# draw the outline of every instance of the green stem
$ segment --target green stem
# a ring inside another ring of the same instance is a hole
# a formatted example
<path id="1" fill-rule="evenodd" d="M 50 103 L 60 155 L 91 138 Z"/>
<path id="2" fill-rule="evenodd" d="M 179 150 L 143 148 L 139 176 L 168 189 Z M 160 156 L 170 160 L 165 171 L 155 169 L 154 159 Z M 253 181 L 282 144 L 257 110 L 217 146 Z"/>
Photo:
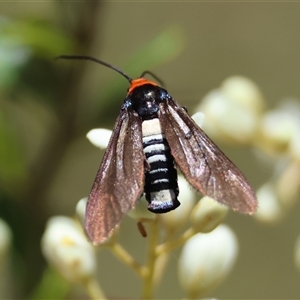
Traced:
<path id="1" fill-rule="evenodd" d="M 157 246 L 156 251 L 156 255 L 159 256 L 159 255 L 167 253 L 178 247 L 182 245 L 191 237 L 196 233 L 194 229 L 192 228 L 190 228 L 187 230 L 180 236 L 176 239 L 172 240 L 170 240 L 161 245 Z"/>
<path id="2" fill-rule="evenodd" d="M 145 299 L 149 300 L 153 298 L 154 283 L 153 280 L 155 268 L 157 257 L 155 249 L 156 249 L 157 245 L 159 232 L 158 231 L 158 224 L 157 219 L 151 224 L 151 228 L 149 237 L 149 241 L 147 259 L 147 271 L 148 271 L 144 277 L 142 295 L 141 299 Z"/>
<path id="3" fill-rule="evenodd" d="M 102 299 L 100 300 L 105 300 L 107 299 L 100 286 L 93 276 L 92 278 L 89 278 L 85 283 L 84 281 L 84 285 L 88 294 L 90 297 L 90 299 L 97 300 Z"/>
<path id="4" fill-rule="evenodd" d="M 144 278 L 147 272 L 146 268 L 142 266 L 117 242 L 110 245 L 109 246 L 114 255 L 119 259 L 125 264 L 127 265 L 136 273 L 141 277 Z"/>

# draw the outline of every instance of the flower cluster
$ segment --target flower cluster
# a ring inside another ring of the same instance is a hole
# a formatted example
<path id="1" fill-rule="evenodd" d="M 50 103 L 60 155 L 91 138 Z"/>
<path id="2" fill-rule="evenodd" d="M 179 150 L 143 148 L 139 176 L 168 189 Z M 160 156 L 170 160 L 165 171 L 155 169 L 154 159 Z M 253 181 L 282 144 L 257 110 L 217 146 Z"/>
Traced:
<path id="1" fill-rule="evenodd" d="M 179 200 L 181 204 L 180 208 L 163 215 L 158 216 L 148 211 L 146 198 L 142 197 L 128 215 L 136 220 L 144 229 L 149 236 L 149 252 L 150 258 L 144 266 L 139 264 L 118 242 L 114 237 L 108 240 L 105 244 L 118 258 L 130 267 L 143 279 L 143 298 L 152 299 L 154 287 L 158 284 L 171 251 L 179 246 L 183 246 L 182 253 L 178 265 L 178 275 L 179 281 L 189 298 L 201 295 L 219 283 L 226 277 L 233 265 L 237 254 L 237 242 L 233 232 L 226 226 L 217 228 L 226 216 L 228 209 L 207 196 L 203 197 L 196 205 L 195 194 L 183 177 L 179 174 L 178 181 L 180 191 Z M 93 257 L 93 252 L 77 243 L 65 243 L 66 238 L 69 242 L 74 240 L 73 233 L 69 232 L 69 227 L 72 223 L 72 229 L 79 231 L 78 236 L 82 237 L 82 233 L 73 220 L 66 220 L 58 217 L 49 221 L 43 240 L 43 252 L 52 265 L 56 267 L 64 277 L 72 281 L 79 281 L 84 282 L 87 275 L 86 270 L 89 270 L 88 276 L 93 276 L 94 270 L 88 268 Z M 102 149 L 107 145 L 111 135 L 110 131 L 103 129 L 95 129 L 86 134 L 91 142 Z M 75 255 L 67 255 L 65 251 L 71 244 L 80 248 L 77 253 L 84 250 L 89 252 L 84 254 L 86 258 L 81 260 Z M 86 202 L 86 198 L 79 201 L 76 208 L 77 215 L 81 224 L 83 223 Z M 194 118 L 198 124 L 203 122 L 203 114 L 197 113 Z M 194 280 L 185 280 L 187 273 L 194 276 Z M 53 235 L 57 228 L 61 228 L 55 239 Z M 195 257 L 204 257 L 195 264 Z M 208 255 L 210 246 L 216 249 Z M 62 247 L 62 251 L 54 250 Z M 83 268 L 86 260 L 87 267 Z M 65 226 L 66 221 L 69 226 Z M 197 256 L 193 255 L 197 251 Z"/>
<path id="2" fill-rule="evenodd" d="M 145 264 L 138 263 L 122 246 L 115 235 L 104 245 L 140 277 L 143 283 L 142 299 L 153 299 L 154 288 L 159 283 L 171 251 L 178 247 L 183 247 L 178 263 L 178 280 L 188 299 L 197 299 L 220 283 L 230 273 L 238 253 L 238 243 L 234 233 L 228 226 L 221 225 L 227 213 L 228 209 L 207 196 L 196 202 L 195 194 L 180 174 L 178 180 L 180 192 L 179 199 L 181 203 L 180 208 L 166 214 L 156 215 L 147 211 L 147 203 L 144 197 L 140 199 L 133 210 L 128 213 L 140 226 L 141 233 L 148 236 L 148 256 Z M 261 92 L 254 82 L 244 77 L 234 76 L 225 80 L 220 87 L 207 94 L 197 109 L 197 113 L 192 117 L 201 127 L 205 115 L 204 129 L 213 139 L 220 140 L 233 145 L 249 146 L 263 163 L 271 163 L 276 166 L 270 180 L 262 185 L 258 190 L 259 209 L 254 216 L 259 221 L 270 223 L 277 222 L 283 218 L 294 203 L 298 192 L 300 181 L 300 166 L 298 157 L 300 152 L 300 109 L 292 100 L 272 111 L 266 111 L 264 99 Z M 42 243 L 43 253 L 50 263 L 69 281 L 86 282 L 87 278 L 94 278 L 96 262 L 94 250 L 86 240 L 81 229 L 75 221 L 69 218 L 57 217 L 49 221 Z M 94 129 L 87 134 L 88 140 L 101 149 L 105 149 L 111 136 L 111 131 L 104 129 Z M 85 212 L 86 199 L 81 199 L 76 208 L 77 215 L 82 225 Z M 298 240 L 295 253 L 296 264 L 300 267 L 300 243 Z M 98 285 L 98 296 L 89 291 L 90 286 L 86 287 L 92 298 L 105 297 Z"/>
<path id="3" fill-rule="evenodd" d="M 277 108 L 269 111 L 265 110 L 266 105 L 263 96 L 256 84 L 247 78 L 240 76 L 234 76 L 225 80 L 220 87 L 207 94 L 197 109 L 202 111 L 206 118 L 204 124 L 204 130 L 214 139 L 235 145 L 241 145 L 251 147 L 259 160 L 264 164 L 273 168 L 273 173 L 269 181 L 265 183 L 257 190 L 257 194 L 259 205 L 258 210 L 254 217 L 262 222 L 269 223 L 275 223 L 281 220 L 290 210 L 298 196 L 300 181 L 300 166 L 299 162 L 300 144 L 300 111 L 299 100 L 293 99 L 283 99 L 282 104 L 279 104 Z"/>

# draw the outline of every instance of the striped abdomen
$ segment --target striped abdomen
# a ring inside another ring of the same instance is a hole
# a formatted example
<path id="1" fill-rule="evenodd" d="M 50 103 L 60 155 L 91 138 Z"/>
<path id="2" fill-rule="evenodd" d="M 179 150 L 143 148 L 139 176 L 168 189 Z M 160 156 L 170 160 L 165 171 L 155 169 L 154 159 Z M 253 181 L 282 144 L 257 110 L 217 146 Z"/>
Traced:
<path id="1" fill-rule="evenodd" d="M 148 120 L 144 120 L 142 124 L 143 144 L 144 152 L 148 165 L 145 175 L 145 186 L 144 188 L 147 201 L 149 202 L 148 209 L 155 213 L 164 213 L 177 208 L 180 204 L 177 198 L 178 195 L 177 172 L 174 166 L 174 160 L 172 156 L 166 139 L 161 129 L 160 123 L 158 118 Z"/>

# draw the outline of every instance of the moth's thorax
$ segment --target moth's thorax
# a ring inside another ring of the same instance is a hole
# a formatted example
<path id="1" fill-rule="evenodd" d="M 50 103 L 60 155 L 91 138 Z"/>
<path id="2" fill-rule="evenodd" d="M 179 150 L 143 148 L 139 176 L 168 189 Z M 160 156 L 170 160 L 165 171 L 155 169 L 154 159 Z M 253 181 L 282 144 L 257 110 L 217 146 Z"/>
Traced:
<path id="1" fill-rule="evenodd" d="M 165 100 L 166 91 L 160 87 L 150 82 L 136 87 L 130 92 L 129 91 L 126 101 L 130 101 L 131 106 L 141 117 L 146 119 L 154 115 L 156 115 L 159 109 L 159 104 Z"/>

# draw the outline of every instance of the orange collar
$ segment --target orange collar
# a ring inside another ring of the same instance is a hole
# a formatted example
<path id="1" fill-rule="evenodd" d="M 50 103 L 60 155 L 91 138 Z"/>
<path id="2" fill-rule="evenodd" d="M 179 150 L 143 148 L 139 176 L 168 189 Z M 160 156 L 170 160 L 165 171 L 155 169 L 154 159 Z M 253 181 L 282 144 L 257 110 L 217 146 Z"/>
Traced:
<path id="1" fill-rule="evenodd" d="M 148 79 L 143 78 L 139 78 L 137 79 L 133 79 L 130 84 L 130 86 L 128 90 L 128 94 L 129 94 L 136 88 L 140 86 L 142 86 L 146 84 L 150 84 L 156 86 L 158 85 L 155 82 L 147 80 Z"/>

